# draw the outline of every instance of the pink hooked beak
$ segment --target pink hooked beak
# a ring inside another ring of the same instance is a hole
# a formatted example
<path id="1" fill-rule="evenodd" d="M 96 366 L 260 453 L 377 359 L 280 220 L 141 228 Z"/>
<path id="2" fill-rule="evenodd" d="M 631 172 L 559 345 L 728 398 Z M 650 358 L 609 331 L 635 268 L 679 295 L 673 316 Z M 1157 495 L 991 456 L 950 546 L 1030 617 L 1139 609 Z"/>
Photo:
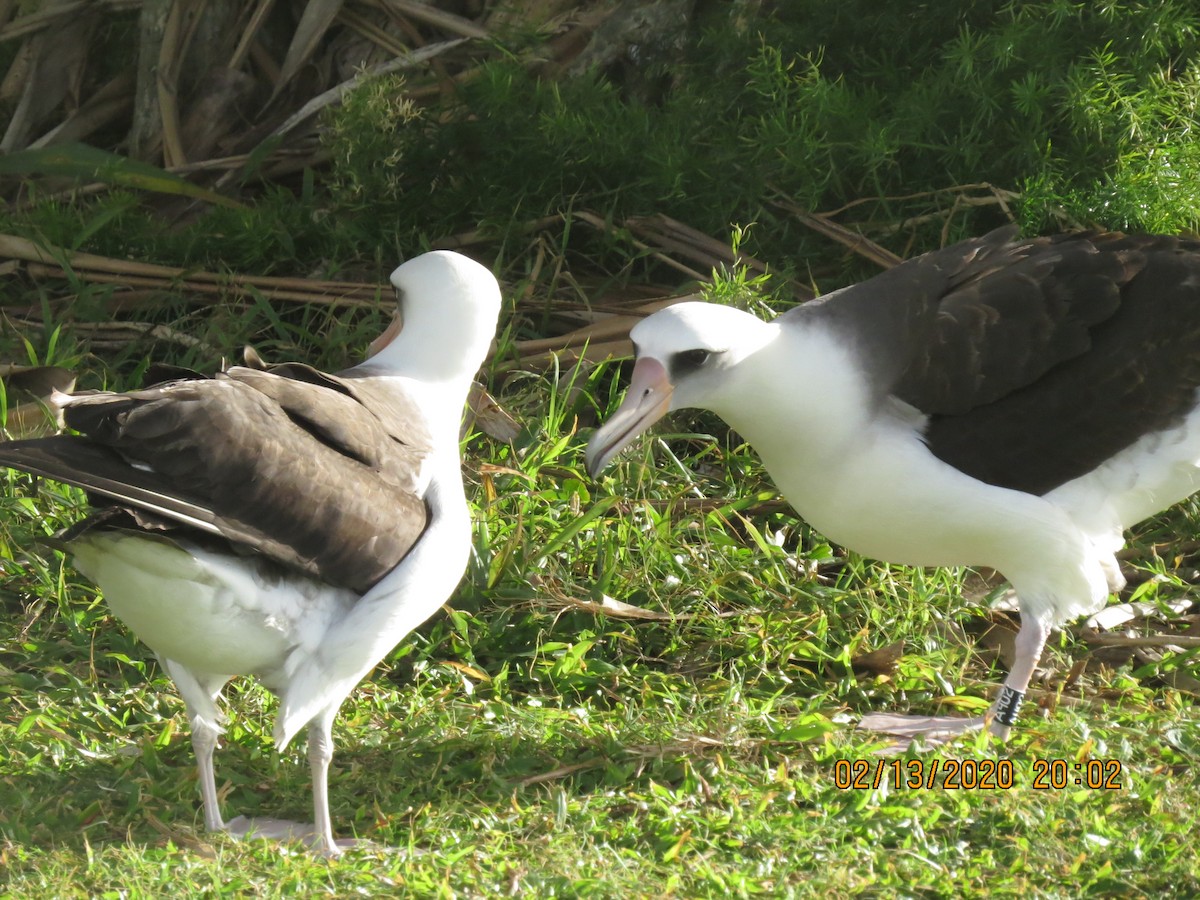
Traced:
<path id="1" fill-rule="evenodd" d="M 590 476 L 595 478 L 620 450 L 659 419 L 669 410 L 673 388 L 664 365 L 656 359 L 645 357 L 637 360 L 626 397 L 618 409 L 595 433 L 590 440 L 585 455 L 586 465 Z"/>

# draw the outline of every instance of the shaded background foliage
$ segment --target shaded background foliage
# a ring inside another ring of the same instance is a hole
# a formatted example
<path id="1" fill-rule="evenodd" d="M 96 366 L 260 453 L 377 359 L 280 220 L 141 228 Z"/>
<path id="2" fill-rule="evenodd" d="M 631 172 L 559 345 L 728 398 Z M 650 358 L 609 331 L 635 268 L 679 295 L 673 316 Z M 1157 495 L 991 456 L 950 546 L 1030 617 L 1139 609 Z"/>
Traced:
<path id="1" fill-rule="evenodd" d="M 756 223 L 743 249 L 784 270 L 830 254 L 778 200 L 815 212 L 842 210 L 841 221 L 904 252 L 994 225 L 1011 213 L 1031 231 L 1083 225 L 1156 230 L 1192 229 L 1200 209 L 1200 162 L 1193 135 L 1200 89 L 1197 11 L 1180 1 L 991 3 L 661 2 L 617 4 L 451 4 L 458 32 L 407 19 L 386 4 L 311 4 L 332 10 L 325 29 L 306 31 L 309 56 L 272 90 L 253 59 L 293 60 L 304 4 L 273 4 L 241 72 L 213 65 L 233 45 L 250 6 L 213 3 L 225 16 L 225 29 L 197 27 L 179 70 L 172 118 L 182 123 L 175 142 L 144 133 L 160 98 L 139 84 L 125 111 L 87 137 L 100 145 L 191 170 L 187 176 L 248 203 L 249 209 L 148 209 L 142 198 L 118 192 L 80 200 L 25 182 L 18 207 L 6 211 L 2 227 L 64 245 L 185 264 L 304 273 L 361 259 L 382 267 L 391 259 L 481 228 L 490 240 L 486 253 L 520 255 L 542 217 L 584 208 L 617 225 L 630 216 L 665 214 L 724 241 L 732 225 Z M 370 80 L 300 128 L 268 137 L 310 94 L 381 60 L 416 33 L 425 44 L 456 37 L 475 22 L 480 34 L 416 70 Z M 155 3 L 103 16 L 88 33 L 93 51 L 79 60 L 81 85 L 97 90 L 129 75 Z M 626 242 L 580 228 L 566 238 L 594 263 L 617 269 L 638 253 Z M 995 203 L 971 207 L 953 189 L 982 182 L 1018 195 L 1002 209 Z M 251 154 L 238 168 L 195 172 L 206 153 L 214 158 Z M 43 34 L 0 44 L 20 62 Z M 44 111 L 41 128 L 63 113 L 62 105 Z M 376 23 L 368 41 L 360 17 Z M 189 155 L 171 161 L 172 142 Z"/>

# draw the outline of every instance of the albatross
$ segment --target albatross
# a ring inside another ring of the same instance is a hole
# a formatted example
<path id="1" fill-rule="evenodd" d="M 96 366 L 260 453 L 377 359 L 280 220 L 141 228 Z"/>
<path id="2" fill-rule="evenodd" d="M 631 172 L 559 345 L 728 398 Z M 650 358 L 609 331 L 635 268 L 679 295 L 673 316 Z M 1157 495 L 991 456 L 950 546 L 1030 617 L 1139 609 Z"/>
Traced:
<path id="1" fill-rule="evenodd" d="M 1005 576 L 1017 594 L 1021 621 L 1009 675 L 986 715 L 975 719 L 869 714 L 860 726 L 905 738 L 928 736 L 934 743 L 984 727 L 1002 739 L 1008 736 L 1051 629 L 1079 616 L 1095 613 L 1124 583 L 1114 554 L 1123 546 L 1125 529 L 1189 496 L 1200 486 L 1200 241 L 1167 236 L 1076 233 L 1020 240 L 1009 227 L 916 257 L 871 279 L 801 305 L 768 322 L 736 309 L 700 302 L 681 303 L 647 317 L 631 331 L 636 358 L 626 399 L 589 441 L 585 462 L 595 478 L 617 452 L 667 412 L 692 406 L 717 413 L 755 448 L 779 490 L 802 518 L 834 542 L 878 560 L 911 566 L 988 566 Z"/>
<path id="2" fill-rule="evenodd" d="M 79 434 L 0 444 L 0 464 L 84 488 L 97 511 L 59 536 L 80 570 L 99 586 L 111 610 L 153 650 L 187 704 L 206 828 L 231 834 L 302 839 L 324 854 L 335 855 L 354 842 L 334 840 L 327 795 L 332 721 L 352 689 L 400 640 L 446 602 L 465 570 L 470 548 L 470 523 L 461 476 L 459 429 L 468 389 L 494 338 L 500 303 L 499 285 L 487 269 L 462 255 L 438 250 L 401 264 L 390 277 L 399 300 L 396 318 L 361 365 L 330 375 L 301 364 L 232 368 L 212 378 L 185 378 L 126 393 L 99 392 L 57 396 L 67 424 Z M 281 698 L 273 734 L 280 751 L 306 726 L 315 822 L 302 824 L 274 819 L 222 818 L 212 760 L 224 718 L 217 704 L 224 685 L 237 675 L 253 675 Z"/>

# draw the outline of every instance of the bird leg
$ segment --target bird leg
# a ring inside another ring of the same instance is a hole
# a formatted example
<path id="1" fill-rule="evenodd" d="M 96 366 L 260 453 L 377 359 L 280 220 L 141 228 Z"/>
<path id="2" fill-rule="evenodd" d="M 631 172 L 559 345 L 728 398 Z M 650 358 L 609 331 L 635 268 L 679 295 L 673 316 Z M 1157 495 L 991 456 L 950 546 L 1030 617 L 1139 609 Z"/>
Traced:
<path id="1" fill-rule="evenodd" d="M 344 850 L 364 843 L 354 839 L 334 839 L 328 800 L 328 769 L 333 756 L 332 723 L 337 711 L 335 706 L 320 713 L 308 725 L 308 755 L 312 778 L 314 821 L 310 824 L 281 819 L 239 816 L 224 827 L 225 832 L 237 837 L 255 837 L 289 841 L 299 840 L 326 857 L 338 857 Z"/>
<path id="2" fill-rule="evenodd" d="M 206 827 L 207 831 L 226 831 L 226 826 L 221 815 L 214 770 L 214 753 L 224 719 L 216 701 L 229 677 L 218 675 L 196 676 L 183 666 L 167 657 L 159 656 L 159 661 L 174 683 L 185 703 L 189 720 L 192 746 L 196 761 Z"/>
<path id="3" fill-rule="evenodd" d="M 882 713 L 871 713 L 860 719 L 859 728 L 911 741 L 917 739 L 930 746 L 938 746 L 964 734 L 976 732 L 986 727 L 994 735 L 1003 740 L 1009 736 L 1026 690 L 1033 675 L 1050 632 L 1050 625 L 1027 612 L 1022 615 L 1022 623 L 1015 642 L 1015 659 L 998 697 L 984 716 L 965 718 L 949 716 L 911 716 Z"/>
<path id="4" fill-rule="evenodd" d="M 310 722 L 308 730 L 308 753 L 311 772 L 314 812 L 313 837 L 318 845 L 316 849 L 329 856 L 338 856 L 342 848 L 334 838 L 328 800 L 328 769 L 333 756 L 332 723 L 337 707 L 323 711 Z"/>
<path id="5" fill-rule="evenodd" d="M 1015 656 L 1013 664 L 998 697 L 985 717 L 991 732 L 1001 739 L 1007 739 L 1016 720 L 1016 716 L 1050 633 L 1050 626 L 1032 614 L 1022 613 L 1021 626 L 1015 641 Z"/>
<path id="6" fill-rule="evenodd" d="M 199 785 L 202 798 L 206 830 L 211 831 L 223 831 L 226 827 L 221 815 L 215 780 L 213 757 L 219 733 L 218 729 L 198 718 L 193 718 L 191 724 L 191 739 L 198 769 Z"/>

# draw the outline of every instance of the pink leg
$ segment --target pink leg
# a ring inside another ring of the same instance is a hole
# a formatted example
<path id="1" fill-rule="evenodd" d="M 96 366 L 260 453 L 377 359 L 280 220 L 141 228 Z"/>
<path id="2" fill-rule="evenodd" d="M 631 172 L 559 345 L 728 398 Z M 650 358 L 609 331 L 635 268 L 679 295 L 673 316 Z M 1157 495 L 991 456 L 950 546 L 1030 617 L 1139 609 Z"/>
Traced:
<path id="1" fill-rule="evenodd" d="M 990 729 L 995 735 L 1003 739 L 1008 737 L 1015 722 L 1016 716 L 1050 633 L 1050 627 L 1032 615 L 1023 614 L 1021 627 L 1015 641 L 1015 661 L 997 699 L 989 711 Z"/>
<path id="2" fill-rule="evenodd" d="M 877 732 L 908 740 L 920 738 L 927 743 L 935 746 L 967 733 L 974 732 L 986 727 L 999 738 L 1006 739 L 1009 735 L 1025 693 L 1035 671 L 1050 630 L 1049 626 L 1031 614 L 1024 612 L 1020 629 L 1015 642 L 1015 661 L 999 695 L 985 716 L 965 718 L 946 716 L 927 717 L 874 713 L 864 716 L 858 725 L 860 729 Z"/>

